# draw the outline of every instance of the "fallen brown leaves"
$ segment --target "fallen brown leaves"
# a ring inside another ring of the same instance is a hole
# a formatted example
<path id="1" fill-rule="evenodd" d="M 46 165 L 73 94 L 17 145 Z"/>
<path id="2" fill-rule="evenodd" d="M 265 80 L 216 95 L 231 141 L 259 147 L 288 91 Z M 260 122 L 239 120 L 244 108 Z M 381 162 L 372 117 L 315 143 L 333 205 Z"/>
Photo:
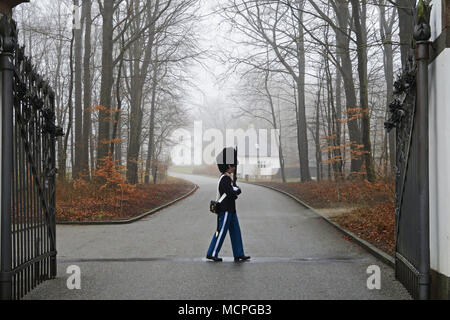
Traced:
<path id="1" fill-rule="evenodd" d="M 109 197 L 97 197 L 93 195 L 76 195 L 73 188 L 69 185 L 57 188 L 57 221 L 94 221 L 127 219 L 135 217 L 172 201 L 182 196 L 192 190 L 193 185 L 178 179 L 169 184 L 145 185 L 136 186 L 134 192 L 125 194 L 120 193 L 115 196 Z M 70 194 L 74 194 L 75 196 L 68 199 L 62 195 L 63 193 Z"/>
<path id="2" fill-rule="evenodd" d="M 182 196 L 193 189 L 193 185 L 187 181 L 171 178 L 168 182 L 163 184 L 135 185 L 130 185 L 125 182 L 125 178 L 121 172 L 123 168 L 115 164 L 113 161 L 105 160 L 105 164 L 95 172 L 91 181 L 81 178 L 69 183 L 58 183 L 57 188 L 57 201 L 56 203 L 57 221 L 74 221 L 79 222 L 113 220 L 119 220 L 132 218 L 172 201 Z"/>
<path id="3" fill-rule="evenodd" d="M 365 205 L 375 205 L 387 201 L 393 201 L 394 195 L 394 187 L 393 182 L 386 180 L 381 180 L 374 184 L 369 183 L 367 180 L 345 180 L 338 185 L 335 181 L 328 181 L 300 183 L 291 183 L 263 182 L 262 184 L 277 188 L 296 196 L 315 208 L 332 208 L 337 206 L 348 205 L 356 206 Z"/>
<path id="4" fill-rule="evenodd" d="M 357 209 L 348 214 L 338 217 L 334 219 L 339 225 L 355 234 L 359 237 L 369 242 L 378 248 L 392 255 L 394 254 L 395 244 L 395 240 L 394 231 L 395 227 L 394 206 L 392 202 L 385 202 L 371 207 L 366 207 Z"/>

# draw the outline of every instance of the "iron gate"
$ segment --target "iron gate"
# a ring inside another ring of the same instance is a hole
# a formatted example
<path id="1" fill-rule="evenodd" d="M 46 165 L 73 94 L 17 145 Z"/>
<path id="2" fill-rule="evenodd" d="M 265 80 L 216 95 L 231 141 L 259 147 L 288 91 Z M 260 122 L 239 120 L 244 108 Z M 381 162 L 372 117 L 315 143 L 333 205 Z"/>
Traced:
<path id="1" fill-rule="evenodd" d="M 429 232 L 429 172 L 428 131 L 428 75 L 429 39 L 431 35 L 429 21 L 431 6 L 422 2 L 421 15 L 416 14 L 417 22 L 414 33 L 415 44 L 414 49 L 415 53 L 410 55 L 409 62 L 402 75 L 395 84 L 395 98 L 390 107 L 391 118 L 386 124 L 388 129 L 396 128 L 396 184 L 395 207 L 396 228 L 395 269 L 396 278 L 403 284 L 415 299 L 429 299 L 430 293 L 430 255 Z"/>
<path id="2" fill-rule="evenodd" d="M 396 247 L 395 254 L 395 271 L 397 279 L 402 282 L 414 298 L 418 298 L 418 290 L 420 274 L 417 267 L 420 261 L 420 254 L 417 249 L 420 248 L 419 225 L 419 215 L 417 214 L 418 200 L 418 179 L 417 170 L 419 170 L 417 158 L 418 145 L 419 141 L 415 124 L 417 119 L 416 106 L 416 67 L 411 58 L 411 63 L 405 71 L 400 79 L 396 82 L 396 91 L 397 97 L 391 105 L 391 113 L 397 115 L 396 122 L 396 140 L 397 146 L 396 169 L 395 226 Z"/>
<path id="3" fill-rule="evenodd" d="M 15 22 L 4 15 L 0 21 L 0 63 L 2 108 L 1 109 L 2 140 L 1 203 L 1 288 L 0 299 L 19 299 L 42 282 L 56 276 L 55 177 L 56 173 L 55 162 L 55 138 L 63 132 L 55 123 L 55 95 L 51 88 L 36 72 L 29 58 L 24 55 L 24 47 L 19 47 Z"/>

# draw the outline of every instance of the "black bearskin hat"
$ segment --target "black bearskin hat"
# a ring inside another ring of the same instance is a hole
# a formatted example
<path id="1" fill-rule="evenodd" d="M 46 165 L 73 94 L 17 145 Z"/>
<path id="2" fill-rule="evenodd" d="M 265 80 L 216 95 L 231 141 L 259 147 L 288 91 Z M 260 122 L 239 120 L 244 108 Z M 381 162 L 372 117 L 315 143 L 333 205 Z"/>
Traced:
<path id="1" fill-rule="evenodd" d="M 224 148 L 220 154 L 218 155 L 216 159 L 219 170 L 221 173 L 225 173 L 228 168 L 233 166 L 237 166 L 238 164 L 237 153 L 237 149 L 231 148 Z"/>

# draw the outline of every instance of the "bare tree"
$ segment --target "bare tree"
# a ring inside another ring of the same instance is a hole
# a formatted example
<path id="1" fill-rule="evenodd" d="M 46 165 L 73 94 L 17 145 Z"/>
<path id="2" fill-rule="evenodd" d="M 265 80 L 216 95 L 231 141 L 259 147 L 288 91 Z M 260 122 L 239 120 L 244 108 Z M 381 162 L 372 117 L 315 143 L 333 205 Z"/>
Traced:
<path id="1" fill-rule="evenodd" d="M 355 32 L 357 40 L 358 66 L 360 93 L 360 101 L 362 112 L 362 137 L 364 148 L 364 156 L 367 175 L 367 179 L 373 183 L 376 179 L 372 154 L 372 146 L 370 136 L 370 124 L 369 103 L 368 90 L 367 51 L 366 47 L 367 43 L 366 15 L 367 9 L 367 5 L 366 1 L 351 0 L 352 5 L 353 19 L 355 27 Z"/>
<path id="2" fill-rule="evenodd" d="M 89 141 L 91 133 L 92 124 L 91 123 L 92 103 L 91 62 L 92 46 L 91 42 L 92 26 L 92 3 L 88 0 L 83 0 L 83 17 L 85 29 L 84 48 L 83 73 L 83 103 L 84 107 L 83 112 L 83 124 L 81 148 L 80 171 L 86 174 L 89 174 Z"/>
<path id="3" fill-rule="evenodd" d="M 386 83 L 386 114 L 388 114 L 389 106 L 393 98 L 394 82 L 394 56 L 393 39 L 394 27 L 397 20 L 396 11 L 391 9 L 387 8 L 387 1 L 383 0 L 378 0 L 378 4 L 380 16 L 380 28 L 379 26 L 381 40 L 383 44 L 384 68 L 384 72 Z M 395 134 L 394 129 L 390 133 L 386 133 L 388 137 L 389 153 L 390 165 L 392 174 L 394 171 L 395 161 L 396 157 Z"/>
<path id="4" fill-rule="evenodd" d="M 297 138 L 301 177 L 302 181 L 311 181 L 309 162 L 309 156 L 305 96 L 305 70 L 306 66 L 303 21 L 303 9 L 305 1 L 301 0 L 284 4 L 280 2 L 267 2 L 239 0 L 230 0 L 227 6 L 223 8 L 223 15 L 233 26 L 241 31 L 245 35 L 252 41 L 245 43 L 261 51 L 260 56 L 266 52 L 260 49 L 269 46 L 281 68 L 275 69 L 279 72 L 285 73 L 291 76 L 296 86 L 296 102 Z M 265 69 L 267 64 L 254 62 L 259 54 L 251 54 L 247 58 L 237 60 L 237 64 L 245 64 L 257 69 Z M 287 32 L 286 26 L 290 27 L 291 32 Z"/>

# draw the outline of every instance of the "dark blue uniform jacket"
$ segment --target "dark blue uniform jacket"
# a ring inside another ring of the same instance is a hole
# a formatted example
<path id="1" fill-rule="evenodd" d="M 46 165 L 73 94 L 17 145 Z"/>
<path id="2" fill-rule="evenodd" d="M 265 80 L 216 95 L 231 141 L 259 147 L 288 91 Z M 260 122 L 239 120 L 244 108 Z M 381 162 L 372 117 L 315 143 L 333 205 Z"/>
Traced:
<path id="1" fill-rule="evenodd" d="M 227 194 L 227 197 L 221 202 L 220 207 L 220 211 L 223 212 L 236 213 L 236 205 L 235 203 L 238 196 L 242 193 L 239 187 L 238 191 L 233 190 L 233 185 L 232 180 L 229 176 L 225 175 L 224 176 L 221 180 L 219 185 L 219 189 L 220 197 L 225 193 Z"/>

